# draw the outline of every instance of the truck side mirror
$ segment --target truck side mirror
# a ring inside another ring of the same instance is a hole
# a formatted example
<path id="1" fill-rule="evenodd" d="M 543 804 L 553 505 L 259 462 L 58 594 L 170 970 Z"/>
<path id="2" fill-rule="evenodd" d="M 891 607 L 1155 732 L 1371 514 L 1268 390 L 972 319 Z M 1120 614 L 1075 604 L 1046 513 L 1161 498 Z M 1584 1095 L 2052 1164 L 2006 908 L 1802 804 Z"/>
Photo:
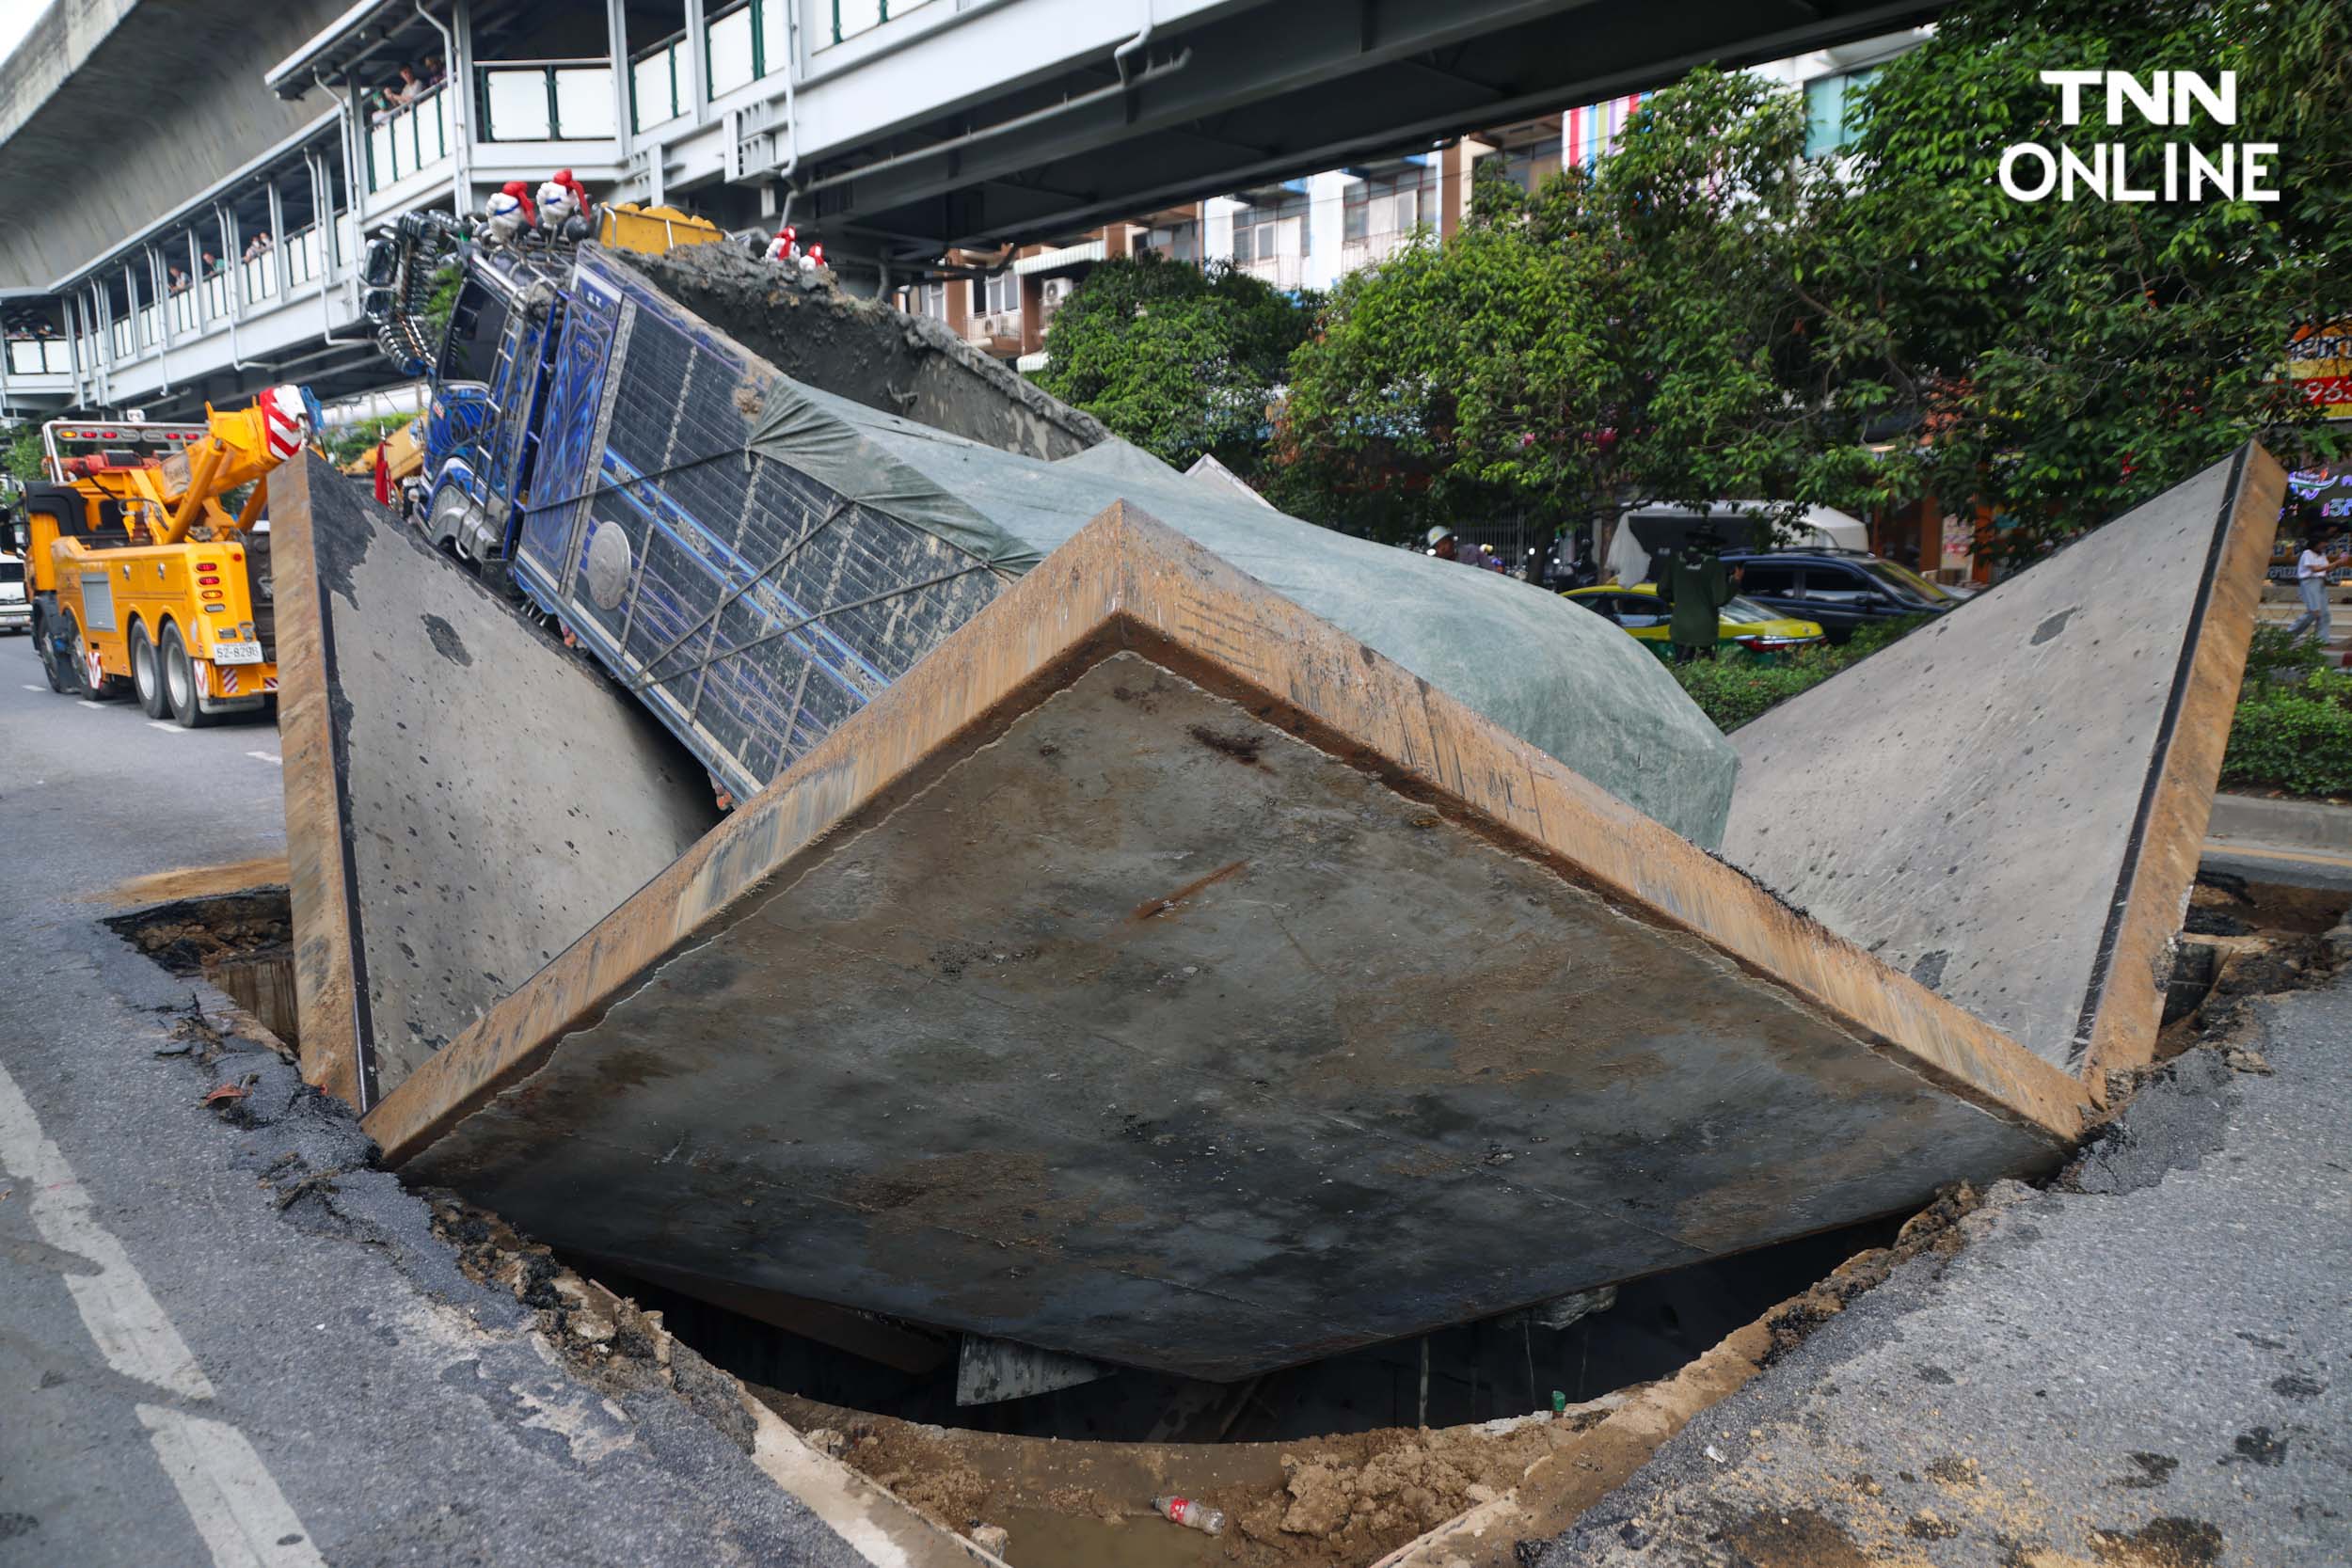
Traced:
<path id="1" fill-rule="evenodd" d="M 381 237 L 370 240 L 362 265 L 362 282 L 370 289 L 386 289 L 391 287 L 398 276 L 400 261 L 399 247 L 391 239 Z"/>

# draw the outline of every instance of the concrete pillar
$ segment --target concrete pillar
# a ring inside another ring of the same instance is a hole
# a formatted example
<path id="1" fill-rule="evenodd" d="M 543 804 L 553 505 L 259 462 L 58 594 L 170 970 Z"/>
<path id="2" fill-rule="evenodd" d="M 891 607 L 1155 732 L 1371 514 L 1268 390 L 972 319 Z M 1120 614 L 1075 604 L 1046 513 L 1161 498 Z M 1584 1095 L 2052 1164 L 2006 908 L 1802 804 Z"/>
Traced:
<path id="1" fill-rule="evenodd" d="M 473 155 L 472 126 L 477 122 L 473 102 L 474 66 L 470 0 L 453 0 L 451 26 L 452 38 L 448 63 L 453 151 L 453 212 L 461 218 L 472 213 L 475 206 L 471 177 Z"/>
<path id="2" fill-rule="evenodd" d="M 1126 258 L 1133 254 L 1133 230 L 1125 223 L 1112 223 L 1104 230 L 1106 261 Z"/>
<path id="3" fill-rule="evenodd" d="M 1201 244 L 1201 260 L 1204 265 L 1213 261 L 1232 261 L 1233 252 L 1233 214 L 1243 207 L 1241 203 L 1229 197 L 1209 198 L 1202 205 Z"/>
<path id="4" fill-rule="evenodd" d="M 151 244 L 145 250 L 149 272 L 158 306 L 160 338 L 167 350 L 174 341 L 174 302 L 170 291 L 166 264 L 159 248 Z"/>
<path id="5" fill-rule="evenodd" d="M 371 149 L 368 118 L 356 79 L 347 86 L 342 109 L 347 130 L 344 151 L 345 166 L 354 214 L 362 218 L 371 205 L 373 193 L 370 170 Z"/>
<path id="6" fill-rule="evenodd" d="M 62 299 L 62 325 L 67 335 L 70 363 L 73 373 L 75 403 L 79 404 L 88 403 L 90 395 L 88 389 L 89 368 L 86 361 L 79 307 L 73 296 L 70 294 Z"/>
<path id="7" fill-rule="evenodd" d="M 692 119 L 697 126 L 707 122 L 709 103 L 707 55 L 707 25 L 703 0 L 685 0 L 684 9 L 687 39 L 687 58 L 691 71 L 691 103 Z"/>
<path id="8" fill-rule="evenodd" d="M 1043 309 L 1043 276 L 1032 274 L 1018 278 L 1021 319 L 1020 352 L 1025 355 L 1038 352 L 1043 345 L 1045 331 Z"/>
<path id="9" fill-rule="evenodd" d="M 244 269 L 241 264 L 242 240 L 233 212 L 225 204 L 215 203 L 215 215 L 222 248 L 217 253 L 223 264 L 224 275 L 228 280 L 227 293 L 231 322 L 241 319 L 247 302 L 245 293 Z"/>
<path id="10" fill-rule="evenodd" d="M 1343 269 L 1343 215 L 1348 187 L 1359 182 L 1342 171 L 1327 171 L 1311 176 L 1308 190 L 1309 201 L 1305 261 L 1301 272 L 1304 286 L 1325 292 L 1336 283 Z"/>
<path id="11" fill-rule="evenodd" d="M 284 251 L 286 233 L 284 227 L 282 195 L 274 177 L 266 182 L 266 191 L 270 242 L 270 259 L 263 265 L 273 286 L 272 293 L 282 299 L 287 292 L 287 268 Z"/>
<path id="12" fill-rule="evenodd" d="M 972 289 L 968 278 L 949 278 L 945 285 L 946 309 L 946 325 L 960 339 L 968 336 Z"/>
<path id="13" fill-rule="evenodd" d="M 616 135 L 620 162 L 625 164 L 633 151 L 633 131 L 630 109 L 630 66 L 625 0 L 605 0 L 609 56 L 612 63 Z"/>
<path id="14" fill-rule="evenodd" d="M 1438 231 L 1440 239 L 1449 239 L 1458 231 L 1468 203 L 1470 156 L 1468 142 L 1458 140 L 1444 147 L 1440 152 Z"/>

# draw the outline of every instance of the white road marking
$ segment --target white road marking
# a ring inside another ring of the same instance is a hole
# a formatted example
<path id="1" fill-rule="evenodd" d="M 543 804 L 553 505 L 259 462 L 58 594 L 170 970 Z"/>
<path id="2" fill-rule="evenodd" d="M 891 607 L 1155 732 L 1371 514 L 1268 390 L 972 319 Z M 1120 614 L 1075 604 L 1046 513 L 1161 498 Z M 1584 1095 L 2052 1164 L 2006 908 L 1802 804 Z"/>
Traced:
<path id="1" fill-rule="evenodd" d="M 26 684 L 22 688 L 26 690 L 38 692 L 50 689 L 43 685 Z"/>
<path id="2" fill-rule="evenodd" d="M 0 1163 L 25 1189 L 28 1218 L 46 1244 L 96 1265 L 96 1273 L 60 1275 L 94 1343 L 116 1371 L 189 1400 L 211 1400 L 215 1390 L 119 1243 L 93 1215 L 92 1199 L 4 1067 L 0 1067 Z M 142 1402 L 136 1408 L 158 1455 L 218 1568 L 325 1568 L 307 1533 L 250 1442 L 232 1425 Z"/>
<path id="3" fill-rule="evenodd" d="M 325 1568 L 303 1526 L 245 1435 L 234 1425 L 143 1403 L 135 1407 L 161 1461 L 218 1568 Z"/>
<path id="4" fill-rule="evenodd" d="M 116 1370 L 189 1399 L 211 1399 L 215 1390 L 116 1239 L 93 1219 L 90 1198 L 55 1144 L 47 1138 L 11 1077 L 0 1067 L 0 1164 L 29 1184 L 30 1218 L 45 1243 L 98 1265 L 98 1273 L 62 1275 L 94 1342 Z"/>
<path id="5" fill-rule="evenodd" d="M 152 727 L 165 731 L 177 734 L 184 734 L 189 733 L 181 726 L 171 721 L 150 720 L 149 724 Z"/>
<path id="6" fill-rule="evenodd" d="M 101 709 L 112 705 L 90 700 L 84 699 L 79 701 L 79 705 L 87 708 Z"/>
<path id="7" fill-rule="evenodd" d="M 254 751 L 245 753 L 249 757 L 282 767 L 282 759 L 278 754 L 259 751 Z"/>

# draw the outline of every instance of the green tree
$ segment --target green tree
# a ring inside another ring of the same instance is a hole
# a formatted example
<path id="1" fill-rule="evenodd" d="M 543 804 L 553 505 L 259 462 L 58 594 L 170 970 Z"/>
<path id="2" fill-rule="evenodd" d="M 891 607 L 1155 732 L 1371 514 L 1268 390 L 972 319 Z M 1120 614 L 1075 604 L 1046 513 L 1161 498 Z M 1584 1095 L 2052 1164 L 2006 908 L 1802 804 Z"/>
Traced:
<path id="1" fill-rule="evenodd" d="M 1317 305 L 1311 296 L 1288 296 L 1252 276 L 1220 264 L 1205 269 L 1147 254 L 1102 264 L 1087 277 L 1058 309 L 1046 341 L 1048 361 L 1036 379 L 1046 390 L 1103 420 L 1116 434 L 1181 467 L 1208 452 L 1245 475 L 1256 468 L 1271 404 L 1291 354 L 1309 329 Z"/>
<path id="2" fill-rule="evenodd" d="M 32 423 L 20 423 L 9 427 L 0 428 L 0 440 L 6 443 L 5 456 L 0 456 L 0 468 L 22 482 L 32 483 L 44 478 L 42 447 L 38 426 Z"/>
<path id="3" fill-rule="evenodd" d="M 385 436 L 412 421 L 417 416 L 408 411 L 359 419 L 323 432 L 323 442 L 329 460 L 339 466 L 349 463 L 363 453 L 371 452 Z"/>
<path id="4" fill-rule="evenodd" d="M 2259 434 L 2291 459 L 2344 451 L 2344 434 L 2322 429 L 2280 377 L 2284 346 L 2296 324 L 2338 319 L 2352 305 L 2343 259 L 2352 255 L 2352 8 L 2340 0 L 1982 0 L 1949 12 L 1930 42 L 1892 62 L 1866 91 L 1850 186 L 1821 214 L 1821 254 L 1833 263 L 1799 281 L 1838 370 L 1839 400 L 1905 433 L 1867 485 L 1879 499 L 1977 497 L 2009 523 L 2005 553 L 2024 557 L 2149 498 Z M 2221 142 L 2277 142 L 2279 201 L 2014 201 L 1996 180 L 2003 149 L 2026 141 L 2090 155 L 2094 142 L 2122 145 L 2137 185 L 2159 182 L 2168 140 L 2216 150 Z M 2210 83 L 2236 71 L 2238 122 L 2105 126 L 2104 93 L 2086 93 L 2084 123 L 2062 125 L 2058 95 L 2037 73 L 2057 70 L 2196 70 Z"/>
<path id="5" fill-rule="evenodd" d="M 1283 499 L 1333 525 L 1393 536 L 1429 523 L 1506 515 L 1563 526 L 1648 499 L 1698 503 L 1727 498 L 1773 498 L 1784 516 L 1803 501 L 1842 496 L 1867 457 L 1850 437 L 1851 415 L 1834 397 L 1795 280 L 1819 261 L 1814 212 L 1834 177 L 1802 156 L 1805 125 L 1797 96 L 1750 76 L 1704 70 L 1653 97 L 1597 172 L 1570 169 L 1529 197 L 1497 179 L 1479 180 L 1469 223 L 1442 245 L 1428 239 L 1341 284 L 1315 337 L 1295 355 L 1282 433 Z"/>

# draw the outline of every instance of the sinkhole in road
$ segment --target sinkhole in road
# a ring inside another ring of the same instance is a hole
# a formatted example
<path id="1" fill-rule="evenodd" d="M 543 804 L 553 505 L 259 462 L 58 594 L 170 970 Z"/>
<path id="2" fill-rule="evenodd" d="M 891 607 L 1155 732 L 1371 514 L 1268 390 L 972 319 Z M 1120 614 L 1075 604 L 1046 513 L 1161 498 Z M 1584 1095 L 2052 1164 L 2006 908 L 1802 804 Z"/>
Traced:
<path id="1" fill-rule="evenodd" d="M 1513 1543 L 1556 1536 L 1701 1410 L 1728 1395 L 1907 1258 L 1957 1251 L 1973 1191 L 1949 1189 L 1917 1215 L 1880 1219 L 1225 1386 L 1124 1369 L 1025 1398 L 958 1404 L 959 1336 L 950 1330 L 792 1298 L 681 1289 L 605 1259 L 563 1254 L 507 1233 L 469 1263 L 538 1309 L 550 1339 L 579 1358 L 614 1355 L 618 1344 L 592 1342 L 549 1279 L 576 1275 L 625 1299 L 803 1435 L 945 1530 L 984 1542 L 1017 1568 L 1233 1564 L 1401 1568 L 1511 1562 Z M 2331 971 L 2346 895 L 2204 874 L 2192 894 L 2153 1071 L 2182 1052 L 2228 1038 L 2250 999 L 2317 982 Z M 285 892 L 264 888 L 172 901 L 107 920 L 109 927 L 168 971 L 220 985 L 272 1029 L 294 1019 Z M 1156 1495 L 1193 1496 L 1226 1513 L 1229 1528 L 1215 1537 L 1169 1525 L 1152 1511 Z"/>
<path id="2" fill-rule="evenodd" d="M 577 1272 L 658 1315 L 666 1330 L 728 1373 L 798 1431 L 949 1530 L 1008 1530 L 1005 1558 L 1021 1568 L 1099 1568 L 1099 1564 L 1372 1564 L 1470 1511 L 1514 1497 L 1548 1473 L 1553 1511 L 1627 1475 L 1684 1419 L 1751 1376 L 1776 1340 L 1836 1310 L 1835 1296 L 1793 1315 L 1788 1305 L 1857 1260 L 1896 1259 L 1903 1220 L 1889 1217 L 1223 1386 L 1125 1369 L 1074 1386 L 985 1404 L 958 1405 L 958 1336 L 807 1303 L 800 1333 L 779 1324 L 800 1309 L 763 1297 L 758 1319 L 664 1287 L 600 1259 L 554 1254 Z M 1152 1513 L 1155 1496 L 1195 1496 L 1228 1515 L 1229 1528 L 1214 1538 L 1170 1526 Z M 1941 1218 L 1911 1229 L 1914 1250 L 1943 1227 Z"/>
<path id="3" fill-rule="evenodd" d="M 299 1036 L 292 947 L 292 922 L 288 892 L 283 886 L 267 886 L 206 896 L 177 899 L 106 919 L 103 924 L 172 974 L 201 978 L 220 989 L 289 1046 L 299 1046 Z"/>

